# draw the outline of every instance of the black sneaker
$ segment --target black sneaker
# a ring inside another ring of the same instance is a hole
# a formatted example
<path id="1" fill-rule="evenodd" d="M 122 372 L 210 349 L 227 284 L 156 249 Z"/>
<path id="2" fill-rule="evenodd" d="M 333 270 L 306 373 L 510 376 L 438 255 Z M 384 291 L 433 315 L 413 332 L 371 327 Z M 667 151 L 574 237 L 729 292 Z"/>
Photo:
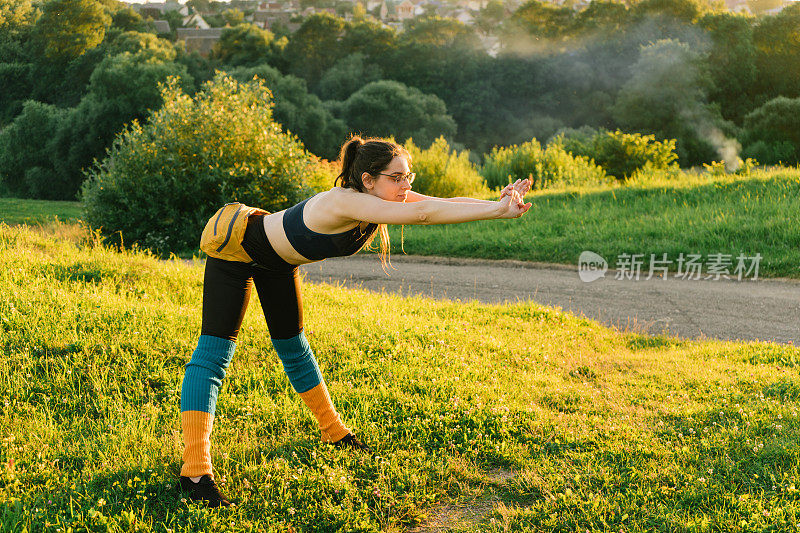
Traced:
<path id="1" fill-rule="evenodd" d="M 227 507 L 233 505 L 227 497 L 220 492 L 214 480 L 210 475 L 207 474 L 202 476 L 197 483 L 193 482 L 189 477 L 181 476 L 179 485 L 176 487 L 179 492 L 186 493 L 191 501 L 203 501 L 209 508 Z"/>
<path id="2" fill-rule="evenodd" d="M 373 453 L 373 450 L 367 445 L 362 442 L 351 433 L 350 433 L 338 441 L 332 444 L 339 448 L 352 448 L 369 453 Z"/>

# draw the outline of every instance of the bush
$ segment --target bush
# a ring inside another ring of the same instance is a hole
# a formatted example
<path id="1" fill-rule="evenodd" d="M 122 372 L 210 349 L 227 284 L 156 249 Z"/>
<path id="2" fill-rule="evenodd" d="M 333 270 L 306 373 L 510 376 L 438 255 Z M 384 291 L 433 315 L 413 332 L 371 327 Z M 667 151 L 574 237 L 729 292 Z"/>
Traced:
<path id="1" fill-rule="evenodd" d="M 422 149 L 416 146 L 412 139 L 408 139 L 404 145 L 412 157 L 413 170 L 417 176 L 414 186 L 414 190 L 423 194 L 445 198 L 462 196 L 479 197 L 489 192 L 482 177 L 469 160 L 469 151 L 460 152 L 452 151 L 444 137 L 438 137 L 428 149 Z"/>
<path id="2" fill-rule="evenodd" d="M 755 167 L 758 166 L 758 161 L 748 157 L 746 160 L 738 159 L 733 166 L 724 161 L 714 161 L 709 164 L 704 164 L 703 167 L 708 174 L 717 177 L 732 174 L 743 176 L 747 176 L 751 175 Z"/>
<path id="3" fill-rule="evenodd" d="M 800 98 L 777 97 L 767 102 L 747 115 L 744 122 L 744 132 L 743 136 L 747 154 L 766 164 L 776 164 L 780 162 L 787 164 L 797 164 L 800 160 Z"/>
<path id="4" fill-rule="evenodd" d="M 769 142 L 762 140 L 757 140 L 751 144 L 747 145 L 743 151 L 743 156 L 754 159 L 764 164 L 790 164 L 798 160 L 798 150 L 790 141 L 775 141 Z"/>
<path id="5" fill-rule="evenodd" d="M 611 176 L 621 180 L 629 178 L 636 172 L 646 168 L 656 170 L 666 170 L 676 166 L 675 140 L 656 141 L 654 135 L 629 134 L 619 131 L 611 132 L 604 130 L 594 131 L 584 128 L 579 130 L 568 130 L 553 138 L 551 144 L 559 145 L 565 150 L 576 156 L 581 156 L 591 159 Z"/>
<path id="6" fill-rule="evenodd" d="M 556 186 L 600 185 L 609 181 L 604 170 L 585 157 L 571 155 L 557 143 L 549 144 L 545 150 L 535 138 L 521 145 L 500 148 L 494 147 L 488 156 L 481 172 L 489 186 L 493 188 L 500 188 L 518 179 L 531 178 L 533 189 L 543 189 Z"/>
<path id="7" fill-rule="evenodd" d="M 105 160 L 91 169 L 83 190 L 87 222 L 110 236 L 119 231 L 126 242 L 136 242 L 159 253 L 196 249 L 202 228 L 214 211 L 227 202 L 238 201 L 273 211 L 281 210 L 313 193 L 311 183 L 317 184 L 327 179 L 297 139 L 283 132 L 272 116 L 272 100 L 268 89 L 259 82 L 241 84 L 219 72 L 213 80 L 206 83 L 194 97 L 187 96 L 180 88 L 175 77 L 162 87 L 163 107 L 152 115 L 145 126 L 135 122 L 116 138 Z"/>
<path id="8" fill-rule="evenodd" d="M 31 91 L 30 75 L 32 70 L 31 65 L 21 62 L 8 63 L 6 62 L 0 62 L 0 79 L 3 80 L 3 89 L 0 93 L 0 127 L 9 123 L 22 111 L 22 105 L 27 98 Z M 2 57 L 2 50 L 0 50 L 0 57 Z"/>
<path id="9" fill-rule="evenodd" d="M 0 132 L 0 177 L 6 189 L 15 196 L 49 199 L 74 199 L 76 189 L 73 184 L 60 181 L 54 177 L 52 154 L 54 133 L 65 119 L 66 111 L 51 105 L 30 100 L 25 103 L 21 114 L 7 127 Z"/>

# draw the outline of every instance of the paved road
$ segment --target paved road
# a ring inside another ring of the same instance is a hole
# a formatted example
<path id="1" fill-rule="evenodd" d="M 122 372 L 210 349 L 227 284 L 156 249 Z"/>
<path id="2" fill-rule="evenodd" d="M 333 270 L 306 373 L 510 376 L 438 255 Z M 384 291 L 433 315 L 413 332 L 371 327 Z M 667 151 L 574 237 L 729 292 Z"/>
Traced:
<path id="1" fill-rule="evenodd" d="M 576 267 L 507 261 L 470 260 L 411 256 L 392 256 L 392 263 L 397 269 L 385 275 L 376 256 L 356 256 L 328 260 L 301 267 L 308 281 L 341 283 L 345 286 L 455 300 L 474 300 L 496 303 L 532 300 L 545 305 L 558 307 L 621 329 L 655 334 L 666 332 L 685 338 L 710 337 L 731 340 L 763 340 L 800 345 L 800 282 L 791 280 L 700 280 L 666 279 L 615 280 L 615 271 L 609 270 L 605 277 L 588 283 L 580 280 Z"/>

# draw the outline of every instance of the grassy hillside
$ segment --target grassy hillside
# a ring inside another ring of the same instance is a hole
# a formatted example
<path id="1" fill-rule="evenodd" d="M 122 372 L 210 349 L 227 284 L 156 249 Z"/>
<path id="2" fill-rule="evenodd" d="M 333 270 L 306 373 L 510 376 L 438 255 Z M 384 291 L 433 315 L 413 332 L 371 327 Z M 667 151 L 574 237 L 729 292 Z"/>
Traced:
<path id="1" fill-rule="evenodd" d="M 0 197 L 0 220 L 10 225 L 23 224 L 33 225 L 46 223 L 56 219 L 68 222 L 74 222 L 81 218 L 82 214 L 81 204 L 78 202 L 56 201 L 21 199 Z"/>
<path id="2" fill-rule="evenodd" d="M 0 227 L 0 500 L 0 531 L 401 531 L 420 523 L 434 523 L 459 531 L 792 531 L 800 519 L 798 402 L 800 349 L 768 344 L 683 341 L 621 333 L 531 302 L 504 306 L 442 302 L 352 291 L 325 285 L 305 285 L 306 329 L 333 397 L 346 422 L 375 449 L 379 457 L 367 457 L 321 444 L 313 418 L 291 387 L 272 348 L 257 301 L 251 303 L 234 360 L 221 392 L 212 443 L 217 477 L 239 506 L 213 513 L 181 500 L 173 489 L 180 465 L 179 387 L 199 331 L 202 266 L 159 261 L 140 253 L 115 253 L 88 239 L 68 240 L 30 229 Z"/>
<path id="3" fill-rule="evenodd" d="M 794 223 L 800 210 L 800 171 L 792 168 L 780 171 L 758 172 L 749 177 L 725 176 L 714 178 L 684 174 L 676 179 L 648 181 L 638 185 L 612 189 L 579 190 L 568 192 L 538 192 L 527 197 L 534 207 L 519 220 L 486 221 L 446 226 L 407 226 L 403 228 L 405 252 L 410 254 L 526 260 L 576 265 L 581 251 L 590 250 L 602 255 L 613 269 L 619 254 L 644 254 L 645 269 L 649 268 L 651 253 L 660 259 L 665 252 L 669 260 L 676 261 L 680 253 L 702 255 L 704 264 L 709 254 L 732 254 L 734 267 L 738 255 L 754 256 L 761 253 L 759 277 L 800 277 L 800 226 Z M 392 237 L 395 253 L 400 253 L 400 228 L 392 228 Z"/>
<path id="4" fill-rule="evenodd" d="M 740 253 L 749 258 L 761 253 L 758 277 L 800 277 L 800 226 L 793 223 L 800 211 L 800 169 L 758 171 L 749 176 L 710 176 L 683 172 L 667 176 L 649 175 L 641 183 L 622 187 L 560 191 L 538 191 L 527 196 L 534 206 L 523 218 L 515 220 L 495 220 L 453 225 L 391 227 L 393 253 L 401 254 L 401 230 L 406 254 L 550 262 L 576 265 L 581 251 L 591 250 L 604 257 L 613 270 L 620 254 L 643 254 L 643 277 L 648 274 L 651 254 L 660 260 L 665 252 L 674 272 L 680 254 L 699 254 L 706 273 L 710 254 L 729 254 L 731 263 L 728 269 L 732 276 Z M 81 217 L 80 204 L 73 202 L 51 202 L 0 198 L 0 220 L 10 224 L 41 224 L 53 219 L 73 221 Z M 175 251 L 190 258 L 197 250 Z"/>

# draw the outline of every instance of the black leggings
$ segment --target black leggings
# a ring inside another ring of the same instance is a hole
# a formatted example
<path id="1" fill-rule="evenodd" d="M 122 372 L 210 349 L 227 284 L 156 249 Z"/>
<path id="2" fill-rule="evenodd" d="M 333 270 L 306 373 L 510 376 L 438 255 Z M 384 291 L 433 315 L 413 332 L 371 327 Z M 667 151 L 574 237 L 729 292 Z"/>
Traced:
<path id="1" fill-rule="evenodd" d="M 298 267 L 288 263 L 278 256 L 268 241 L 263 226 L 263 215 L 250 216 L 242 246 L 255 263 L 231 261 L 208 257 L 206 262 L 204 278 L 202 320 L 201 335 L 209 335 L 235 341 L 242 323 L 254 282 L 272 339 L 289 339 L 299 334 L 303 327 L 301 288 Z"/>

